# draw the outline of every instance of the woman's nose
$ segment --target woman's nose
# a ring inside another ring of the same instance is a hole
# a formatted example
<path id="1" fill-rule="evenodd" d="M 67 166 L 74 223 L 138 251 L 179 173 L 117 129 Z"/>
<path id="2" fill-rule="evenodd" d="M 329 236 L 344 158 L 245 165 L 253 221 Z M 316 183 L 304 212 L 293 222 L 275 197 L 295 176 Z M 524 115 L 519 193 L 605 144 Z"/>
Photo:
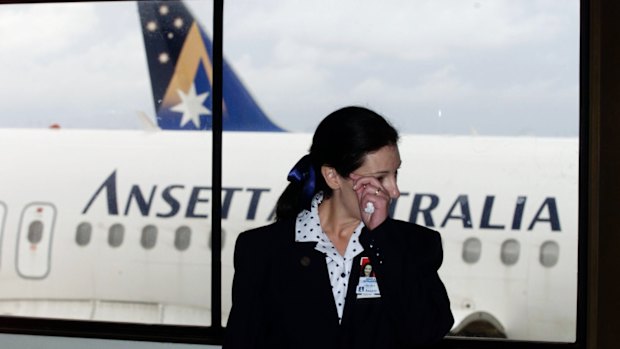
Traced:
<path id="1" fill-rule="evenodd" d="M 391 199 L 396 199 L 400 196 L 400 192 L 397 184 L 395 180 L 391 182 L 386 189 L 388 192 Z"/>

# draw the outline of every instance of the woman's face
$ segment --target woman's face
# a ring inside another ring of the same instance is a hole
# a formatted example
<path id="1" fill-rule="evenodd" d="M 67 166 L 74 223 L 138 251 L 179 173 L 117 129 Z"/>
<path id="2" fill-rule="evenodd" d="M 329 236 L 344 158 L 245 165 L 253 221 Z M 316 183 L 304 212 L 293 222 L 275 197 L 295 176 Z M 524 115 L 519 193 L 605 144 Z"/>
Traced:
<path id="1" fill-rule="evenodd" d="M 401 195 L 397 184 L 397 176 L 401 163 L 398 147 L 394 145 L 389 145 L 381 148 L 375 152 L 367 154 L 361 167 L 354 171 L 353 172 L 357 175 L 375 177 L 381 184 L 386 191 L 390 198 L 395 199 Z"/>
<path id="2" fill-rule="evenodd" d="M 364 267 L 364 275 L 368 277 L 369 276 L 371 275 L 372 270 L 372 266 L 370 264 L 366 264 Z"/>
<path id="3" fill-rule="evenodd" d="M 367 154 L 364 159 L 363 164 L 353 172 L 355 175 L 373 177 L 377 179 L 387 194 L 393 199 L 399 198 L 400 194 L 397 183 L 397 173 L 401 163 L 400 155 L 397 146 L 393 145 L 385 146 L 374 152 Z M 358 198 L 356 193 L 352 188 L 353 181 L 349 178 L 344 180 L 349 183 L 343 194 L 344 204 L 352 215 L 358 218 L 360 212 Z"/>

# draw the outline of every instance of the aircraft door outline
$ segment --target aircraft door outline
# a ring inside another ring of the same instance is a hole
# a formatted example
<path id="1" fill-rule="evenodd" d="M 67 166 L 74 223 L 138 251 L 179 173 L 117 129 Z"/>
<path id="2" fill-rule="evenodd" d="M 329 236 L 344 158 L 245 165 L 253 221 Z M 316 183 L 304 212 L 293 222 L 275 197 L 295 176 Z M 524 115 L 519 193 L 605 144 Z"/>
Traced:
<path id="1" fill-rule="evenodd" d="M 34 202 L 25 206 L 21 216 L 18 234 L 16 260 L 16 267 L 18 275 L 23 278 L 30 279 L 44 279 L 49 274 L 51 266 L 51 256 L 52 238 L 56 215 L 56 210 L 55 206 L 49 203 L 39 202 Z"/>

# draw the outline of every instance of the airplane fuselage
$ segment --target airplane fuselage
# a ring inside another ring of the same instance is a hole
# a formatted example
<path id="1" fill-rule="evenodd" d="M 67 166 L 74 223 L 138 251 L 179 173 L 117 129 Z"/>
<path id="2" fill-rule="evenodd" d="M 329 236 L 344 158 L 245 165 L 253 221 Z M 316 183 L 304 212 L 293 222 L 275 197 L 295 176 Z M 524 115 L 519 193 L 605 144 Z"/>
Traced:
<path id="1" fill-rule="evenodd" d="M 211 254 L 211 138 L 209 132 L 174 132 L 46 130 L 0 130 L 1 161 L 12 169 L 3 172 L 0 184 L 1 253 L 0 266 L 0 312 L 7 314 L 105 320 L 210 325 Z M 442 234 L 445 260 L 440 272 L 448 290 L 457 325 L 472 314 L 489 313 L 503 326 L 509 338 L 549 340 L 549 333 L 556 333 L 556 340 L 573 340 L 576 315 L 577 247 L 577 139 L 536 139 L 530 138 L 419 136 L 404 135 L 399 145 L 403 163 L 399 177 L 401 196 L 392 206 L 393 217 L 432 227 Z M 311 140 L 310 134 L 226 132 L 223 140 L 222 241 L 224 310 L 228 312 L 233 271 L 232 258 L 236 236 L 242 231 L 271 222 L 277 198 L 283 190 L 290 167 L 307 151 Z"/>

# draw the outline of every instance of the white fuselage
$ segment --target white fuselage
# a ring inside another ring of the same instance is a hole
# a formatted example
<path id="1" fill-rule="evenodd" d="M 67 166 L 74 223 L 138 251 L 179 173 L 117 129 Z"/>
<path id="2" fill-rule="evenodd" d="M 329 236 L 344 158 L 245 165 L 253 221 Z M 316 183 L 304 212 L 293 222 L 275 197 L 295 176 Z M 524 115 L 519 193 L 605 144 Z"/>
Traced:
<path id="1" fill-rule="evenodd" d="M 210 132 L 47 130 L 0 129 L 0 160 L 4 165 L 0 177 L 0 314 L 157 323 L 210 325 L 211 273 L 211 136 Z M 395 218 L 430 226 L 442 234 L 445 261 L 439 272 L 448 290 L 457 325 L 470 314 L 489 313 L 500 322 L 509 338 L 531 340 L 574 341 L 576 321 L 578 196 L 578 139 L 555 139 L 463 136 L 404 136 L 399 145 L 403 163 L 398 175 L 401 195 L 395 206 Z M 232 263 L 235 237 L 244 230 L 269 223 L 277 199 L 284 188 L 289 168 L 310 148 L 310 134 L 225 132 L 223 136 L 223 231 L 222 272 L 224 324 L 231 304 Z"/>

